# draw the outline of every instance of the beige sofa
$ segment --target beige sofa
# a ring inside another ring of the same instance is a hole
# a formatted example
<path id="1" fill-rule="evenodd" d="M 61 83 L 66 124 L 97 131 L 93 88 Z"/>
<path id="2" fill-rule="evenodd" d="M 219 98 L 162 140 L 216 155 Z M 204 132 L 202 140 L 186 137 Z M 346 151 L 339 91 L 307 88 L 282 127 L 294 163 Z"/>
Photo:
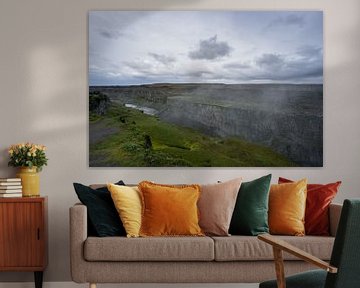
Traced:
<path id="1" fill-rule="evenodd" d="M 87 237 L 87 207 L 81 204 L 77 204 L 70 208 L 70 229 L 71 273 L 73 281 L 80 283 L 90 283 L 91 288 L 96 287 L 96 283 L 240 283 L 259 282 L 275 278 L 272 250 L 270 246 L 252 236 L 208 237 L 164 237 L 142 238 L 110 237 Z M 342 206 L 337 204 L 331 204 L 330 211 L 331 237 L 307 236 L 302 237 L 286 236 L 279 236 L 285 240 L 326 261 L 330 259 L 333 243 Z M 286 274 L 294 273 L 314 268 L 305 262 L 299 261 L 290 255 L 284 254 Z"/>

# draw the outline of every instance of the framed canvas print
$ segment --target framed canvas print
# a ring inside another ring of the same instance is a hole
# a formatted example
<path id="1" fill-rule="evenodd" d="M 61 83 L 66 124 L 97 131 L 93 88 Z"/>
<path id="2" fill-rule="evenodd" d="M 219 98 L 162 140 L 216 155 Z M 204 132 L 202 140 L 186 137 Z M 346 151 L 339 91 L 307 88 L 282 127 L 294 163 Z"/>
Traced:
<path id="1" fill-rule="evenodd" d="M 323 13 L 319 11 L 90 11 L 89 16 L 89 52 L 89 167 L 95 167 L 321 167 L 323 163 Z"/>

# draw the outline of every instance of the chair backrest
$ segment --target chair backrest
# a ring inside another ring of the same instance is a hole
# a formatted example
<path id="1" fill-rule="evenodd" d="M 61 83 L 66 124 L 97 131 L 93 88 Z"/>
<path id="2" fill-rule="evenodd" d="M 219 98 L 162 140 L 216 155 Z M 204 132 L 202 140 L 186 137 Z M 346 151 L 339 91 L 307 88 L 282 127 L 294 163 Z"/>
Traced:
<path id="1" fill-rule="evenodd" d="M 331 257 L 330 264 L 338 268 L 338 273 L 334 274 L 328 273 L 327 276 L 325 288 L 351 288 L 360 287 L 360 199 L 352 200 L 344 200 L 344 202 L 338 228 Z"/>

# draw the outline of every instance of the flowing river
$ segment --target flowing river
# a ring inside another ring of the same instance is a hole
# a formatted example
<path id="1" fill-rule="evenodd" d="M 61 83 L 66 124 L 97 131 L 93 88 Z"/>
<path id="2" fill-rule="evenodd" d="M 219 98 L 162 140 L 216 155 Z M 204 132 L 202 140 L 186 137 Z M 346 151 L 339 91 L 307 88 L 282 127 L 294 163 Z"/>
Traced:
<path id="1" fill-rule="evenodd" d="M 125 104 L 125 107 L 135 109 L 141 111 L 145 114 L 153 116 L 158 114 L 158 111 L 155 109 L 147 107 L 142 106 L 138 106 L 134 104 Z"/>

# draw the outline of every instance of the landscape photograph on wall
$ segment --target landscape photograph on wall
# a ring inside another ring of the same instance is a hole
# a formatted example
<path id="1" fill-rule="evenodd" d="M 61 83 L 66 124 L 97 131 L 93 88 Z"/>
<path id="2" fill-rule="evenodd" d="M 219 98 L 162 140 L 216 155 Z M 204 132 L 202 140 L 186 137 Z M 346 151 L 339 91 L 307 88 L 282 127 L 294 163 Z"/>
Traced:
<path id="1" fill-rule="evenodd" d="M 88 22 L 89 137 L 89 167 L 323 167 L 323 11 L 90 11 Z"/>

